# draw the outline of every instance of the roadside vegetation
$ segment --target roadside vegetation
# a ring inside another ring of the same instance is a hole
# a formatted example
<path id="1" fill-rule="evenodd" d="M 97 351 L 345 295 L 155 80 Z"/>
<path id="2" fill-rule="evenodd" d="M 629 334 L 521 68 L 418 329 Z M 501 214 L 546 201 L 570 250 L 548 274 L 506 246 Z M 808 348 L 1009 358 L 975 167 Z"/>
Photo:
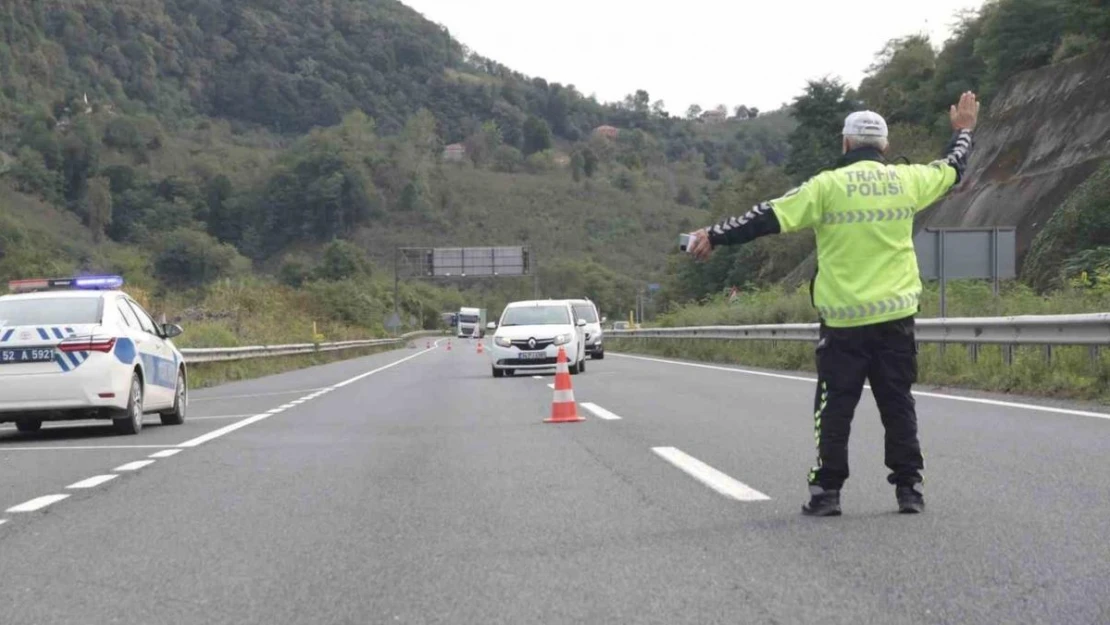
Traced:
<path id="1" fill-rule="evenodd" d="M 1005 364 L 1001 346 L 981 346 L 976 357 L 971 349 L 958 345 L 940 346 L 922 344 L 919 355 L 919 382 L 930 386 L 974 388 L 982 390 L 1096 401 L 1110 404 L 1110 347 L 1099 350 L 1096 358 L 1088 347 L 1055 347 L 1048 352 L 1042 347 L 1014 347 L 1012 365 Z M 1086 276 L 1080 276 L 1064 289 L 1043 295 L 1018 282 L 1004 283 L 997 298 L 988 282 L 966 281 L 949 283 L 946 295 L 949 317 L 1071 314 L 1110 310 L 1110 278 L 1103 277 L 1093 282 Z M 800 323 L 816 323 L 816 317 L 809 300 L 808 288 L 786 289 L 777 286 L 740 293 L 732 302 L 719 295 L 699 305 L 682 306 L 659 318 L 659 327 Z M 814 360 L 812 344 L 777 341 L 651 340 L 609 339 L 612 350 L 783 370 L 814 371 Z M 939 294 L 936 284 L 926 285 L 920 318 L 939 317 Z"/>

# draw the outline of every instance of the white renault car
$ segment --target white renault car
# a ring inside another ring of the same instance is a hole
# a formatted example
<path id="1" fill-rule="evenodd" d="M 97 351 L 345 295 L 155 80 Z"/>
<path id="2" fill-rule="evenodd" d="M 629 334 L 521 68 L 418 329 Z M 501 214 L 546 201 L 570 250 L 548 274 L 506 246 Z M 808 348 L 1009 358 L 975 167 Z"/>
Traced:
<path id="1" fill-rule="evenodd" d="M 585 348 L 591 358 L 599 360 L 604 358 L 603 330 L 602 325 L 607 319 L 600 317 L 595 304 L 588 299 L 569 300 L 577 319 L 585 320 L 584 332 Z"/>
<path id="2" fill-rule="evenodd" d="M 565 348 L 570 374 L 585 372 L 585 360 L 586 356 L 584 334 L 585 320 L 577 318 L 570 303 L 564 300 L 536 300 L 510 303 L 503 312 L 499 324 L 490 323 L 487 327 L 491 331 L 495 330 L 490 355 L 493 377 L 511 375 L 516 371 L 529 371 L 551 369 L 556 365 L 559 347 Z"/>
<path id="3" fill-rule="evenodd" d="M 9 295 L 0 296 L 0 422 L 14 422 L 21 433 L 38 431 L 44 422 L 96 418 L 111 419 L 119 433 L 136 434 L 142 429 L 144 413 L 159 412 L 163 425 L 183 424 L 188 401 L 186 364 L 171 339 L 183 332 L 178 325 L 159 324 L 136 302 L 120 290 L 124 281 L 118 275 L 49 280 L 22 280 L 9 283 Z"/>

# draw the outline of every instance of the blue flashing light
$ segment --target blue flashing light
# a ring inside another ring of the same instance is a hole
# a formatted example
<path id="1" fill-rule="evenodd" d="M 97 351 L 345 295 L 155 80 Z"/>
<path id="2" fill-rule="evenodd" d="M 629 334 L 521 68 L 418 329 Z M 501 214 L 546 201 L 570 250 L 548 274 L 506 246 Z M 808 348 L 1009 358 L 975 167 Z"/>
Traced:
<path id="1" fill-rule="evenodd" d="M 121 288 L 124 283 L 123 277 L 116 275 L 109 276 L 87 276 L 74 279 L 74 284 L 77 288 L 86 289 L 103 289 L 112 290 Z"/>

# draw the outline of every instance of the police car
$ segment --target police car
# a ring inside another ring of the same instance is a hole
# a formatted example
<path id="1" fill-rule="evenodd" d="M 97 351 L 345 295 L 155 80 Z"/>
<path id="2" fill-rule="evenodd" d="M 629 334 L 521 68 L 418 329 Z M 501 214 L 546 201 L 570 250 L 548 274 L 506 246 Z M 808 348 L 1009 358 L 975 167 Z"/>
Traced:
<path id="1" fill-rule="evenodd" d="M 118 433 L 136 434 L 142 429 L 144 413 L 158 412 L 164 425 L 178 425 L 184 423 L 188 399 L 186 366 L 183 357 L 171 341 L 183 331 L 173 324 L 158 324 L 136 301 L 118 289 L 124 284 L 121 276 L 89 276 L 63 279 L 17 280 L 9 283 L 9 295 L 0 296 L 0 422 L 14 422 L 20 432 L 37 432 L 45 421 L 85 419 L 111 419 Z"/>

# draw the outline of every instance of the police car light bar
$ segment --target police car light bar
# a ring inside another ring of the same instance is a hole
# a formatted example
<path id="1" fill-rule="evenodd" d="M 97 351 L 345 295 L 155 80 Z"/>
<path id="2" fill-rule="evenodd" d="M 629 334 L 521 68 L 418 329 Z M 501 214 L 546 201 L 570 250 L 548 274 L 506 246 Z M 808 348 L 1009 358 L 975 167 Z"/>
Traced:
<path id="1" fill-rule="evenodd" d="M 108 275 L 104 276 L 88 276 L 60 279 L 34 279 L 10 281 L 8 285 L 10 293 L 25 293 L 46 290 L 79 289 L 105 289 L 109 290 L 121 288 L 124 283 L 123 277 L 116 275 Z"/>

